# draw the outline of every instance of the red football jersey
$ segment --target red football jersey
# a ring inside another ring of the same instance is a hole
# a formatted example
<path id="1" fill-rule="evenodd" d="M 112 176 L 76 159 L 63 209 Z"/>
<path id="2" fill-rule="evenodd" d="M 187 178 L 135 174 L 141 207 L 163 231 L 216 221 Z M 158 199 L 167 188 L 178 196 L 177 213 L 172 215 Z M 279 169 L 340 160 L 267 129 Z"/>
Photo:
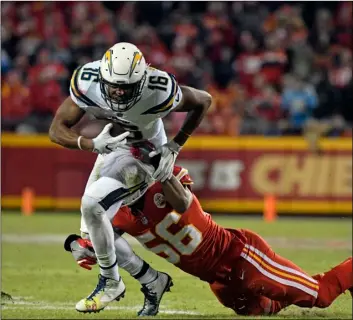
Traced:
<path id="1" fill-rule="evenodd" d="M 113 225 L 133 236 L 146 248 L 188 273 L 210 282 L 216 281 L 224 266 L 221 262 L 226 260 L 224 256 L 234 255 L 235 251 L 240 253 L 243 248 L 245 240 L 240 232 L 227 230 L 214 222 L 209 214 L 204 212 L 197 198 L 193 194 L 193 201 L 188 210 L 182 214 L 177 213 L 165 200 L 162 189 L 161 183 L 157 182 L 148 189 L 143 198 L 139 209 L 125 207 L 121 208 L 114 218 Z M 192 181 L 186 169 L 175 166 L 174 175 L 185 185 L 191 185 Z M 232 253 L 226 252 L 231 249 Z"/>

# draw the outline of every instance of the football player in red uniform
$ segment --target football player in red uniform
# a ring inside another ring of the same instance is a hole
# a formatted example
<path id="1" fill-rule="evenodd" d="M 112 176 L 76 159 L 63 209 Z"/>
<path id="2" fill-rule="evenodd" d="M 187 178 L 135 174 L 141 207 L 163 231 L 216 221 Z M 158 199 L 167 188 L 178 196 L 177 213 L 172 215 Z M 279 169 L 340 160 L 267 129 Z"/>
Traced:
<path id="1" fill-rule="evenodd" d="M 232 309 L 239 315 L 264 315 L 275 314 L 287 306 L 292 305 L 309 308 L 313 307 L 326 308 L 342 293 L 353 287 L 352 270 L 352 256 L 329 271 L 312 277 L 290 261 L 276 254 L 260 236 L 249 230 L 224 228 L 215 223 L 209 214 L 204 212 L 197 198 L 190 190 L 192 181 L 186 169 L 175 167 L 173 177 L 163 183 L 157 182 L 151 186 L 143 196 L 132 205 L 121 208 L 114 218 L 113 225 L 117 232 L 122 231 L 132 235 L 148 249 L 173 264 L 180 269 L 209 283 L 212 291 L 223 305 Z"/>

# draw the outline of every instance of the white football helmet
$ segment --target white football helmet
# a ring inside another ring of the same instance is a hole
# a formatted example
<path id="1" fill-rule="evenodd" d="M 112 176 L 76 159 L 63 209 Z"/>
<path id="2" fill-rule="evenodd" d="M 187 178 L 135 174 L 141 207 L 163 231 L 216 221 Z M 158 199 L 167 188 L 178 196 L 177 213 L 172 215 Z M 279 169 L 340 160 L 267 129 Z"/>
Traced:
<path id="1" fill-rule="evenodd" d="M 123 112 L 129 110 L 141 97 L 144 84 L 146 80 L 147 66 L 145 59 L 141 51 L 133 44 L 125 42 L 120 42 L 111 47 L 104 55 L 100 64 L 99 77 L 102 96 L 109 106 L 115 111 Z"/>

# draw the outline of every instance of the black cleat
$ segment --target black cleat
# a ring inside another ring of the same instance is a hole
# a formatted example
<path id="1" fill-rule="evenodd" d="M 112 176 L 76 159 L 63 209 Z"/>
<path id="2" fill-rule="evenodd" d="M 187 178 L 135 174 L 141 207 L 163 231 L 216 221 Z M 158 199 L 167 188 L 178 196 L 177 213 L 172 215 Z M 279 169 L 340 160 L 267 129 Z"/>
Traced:
<path id="1" fill-rule="evenodd" d="M 142 285 L 141 291 L 142 291 L 145 297 L 144 301 L 144 305 L 142 309 L 136 314 L 139 316 L 154 316 L 158 314 L 159 310 L 159 306 L 162 298 L 165 292 L 170 292 L 170 289 L 173 285 L 172 278 L 167 274 L 162 272 L 158 272 L 157 278 L 153 281 L 147 284 Z"/>

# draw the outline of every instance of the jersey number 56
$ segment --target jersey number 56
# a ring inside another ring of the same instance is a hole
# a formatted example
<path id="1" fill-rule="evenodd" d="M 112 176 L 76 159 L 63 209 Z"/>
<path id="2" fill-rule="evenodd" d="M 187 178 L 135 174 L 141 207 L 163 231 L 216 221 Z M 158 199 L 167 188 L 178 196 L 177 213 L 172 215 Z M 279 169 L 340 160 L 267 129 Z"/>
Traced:
<path id="1" fill-rule="evenodd" d="M 144 247 L 165 259 L 172 264 L 179 264 L 181 255 L 192 255 L 198 247 L 202 241 L 202 233 L 194 226 L 190 224 L 185 226 L 179 231 L 177 233 L 173 234 L 168 230 L 171 226 L 177 224 L 181 218 L 181 215 L 174 211 L 166 215 L 162 221 L 157 224 L 154 231 L 159 237 L 165 240 L 169 244 L 161 244 L 151 247 L 148 243 L 157 238 L 150 230 L 142 235 L 135 237 Z"/>

